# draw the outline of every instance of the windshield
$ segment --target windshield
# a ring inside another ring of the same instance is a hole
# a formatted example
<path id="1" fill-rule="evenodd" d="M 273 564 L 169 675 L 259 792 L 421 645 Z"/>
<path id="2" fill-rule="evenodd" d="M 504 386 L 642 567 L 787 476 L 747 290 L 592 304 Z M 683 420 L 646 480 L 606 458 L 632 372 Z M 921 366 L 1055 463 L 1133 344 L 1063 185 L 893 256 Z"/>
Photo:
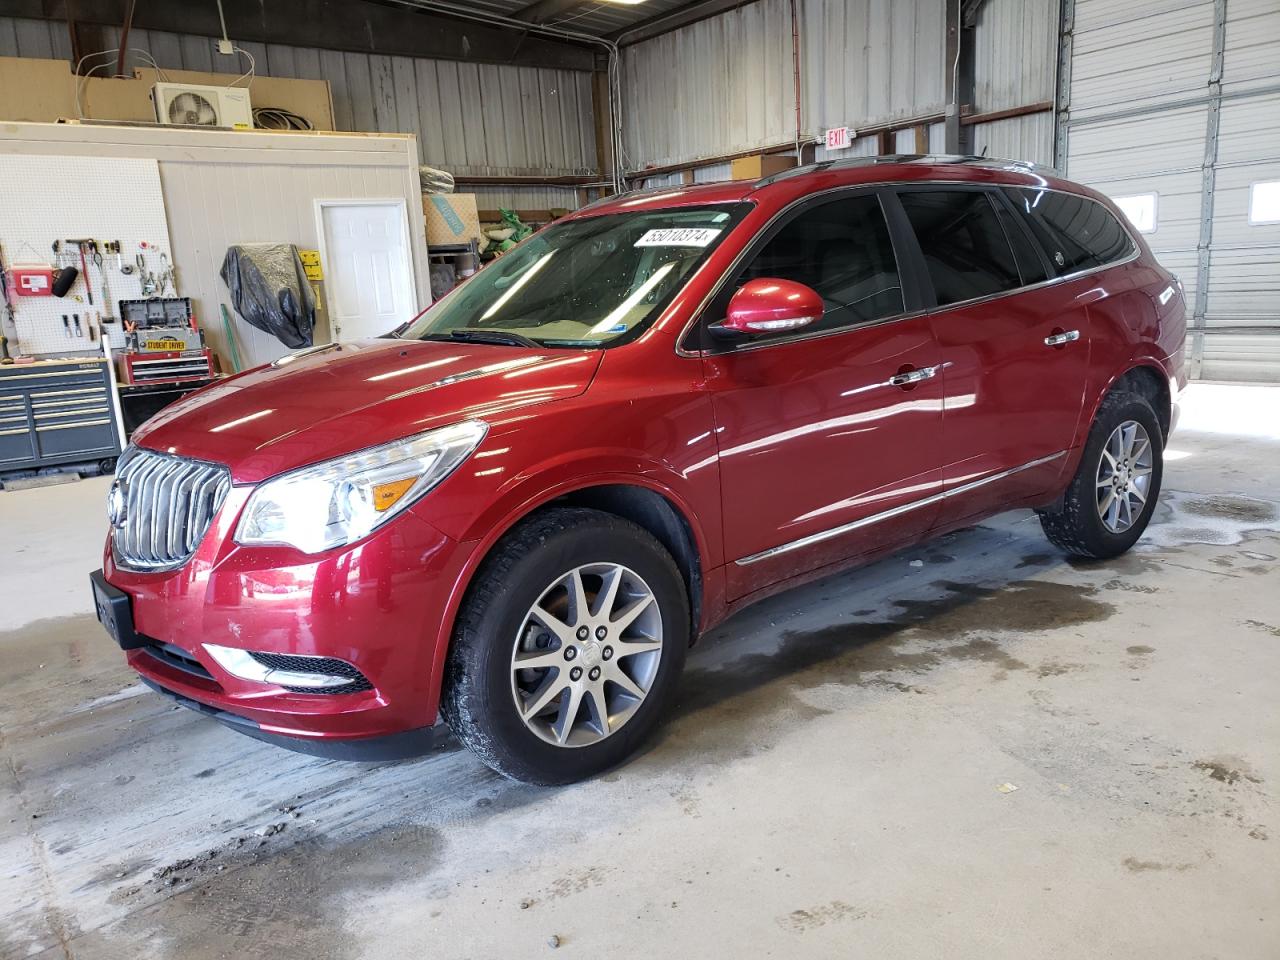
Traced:
<path id="1" fill-rule="evenodd" d="M 750 208 L 746 203 L 604 215 L 555 224 L 534 235 L 478 272 L 401 334 L 406 339 L 488 339 L 567 347 L 601 346 L 636 333 L 661 311 L 685 280 Z"/>

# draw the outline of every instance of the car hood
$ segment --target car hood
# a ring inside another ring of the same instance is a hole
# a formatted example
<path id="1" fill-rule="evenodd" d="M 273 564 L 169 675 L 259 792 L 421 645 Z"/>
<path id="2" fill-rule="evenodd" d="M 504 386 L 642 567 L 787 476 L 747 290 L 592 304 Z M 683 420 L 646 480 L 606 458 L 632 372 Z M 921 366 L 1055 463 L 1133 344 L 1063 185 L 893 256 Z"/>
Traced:
<path id="1" fill-rule="evenodd" d="M 168 406 L 133 434 L 134 442 L 151 449 L 228 465 L 236 483 L 254 483 L 285 471 L 471 418 L 491 419 L 508 411 L 582 394 L 598 367 L 602 351 L 540 350 L 497 345 L 379 339 L 317 348 L 225 380 Z"/>

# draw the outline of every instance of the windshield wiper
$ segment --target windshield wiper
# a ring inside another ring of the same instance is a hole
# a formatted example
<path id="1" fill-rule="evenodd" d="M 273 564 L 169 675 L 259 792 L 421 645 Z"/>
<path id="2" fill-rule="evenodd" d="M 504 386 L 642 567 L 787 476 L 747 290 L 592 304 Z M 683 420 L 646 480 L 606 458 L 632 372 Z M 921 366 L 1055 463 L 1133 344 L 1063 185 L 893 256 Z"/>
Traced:
<path id="1" fill-rule="evenodd" d="M 542 346 L 536 341 L 516 333 L 499 330 L 458 329 L 451 331 L 446 335 L 429 335 L 423 338 L 430 340 L 449 340 L 463 342 L 518 346 L 537 349 Z"/>

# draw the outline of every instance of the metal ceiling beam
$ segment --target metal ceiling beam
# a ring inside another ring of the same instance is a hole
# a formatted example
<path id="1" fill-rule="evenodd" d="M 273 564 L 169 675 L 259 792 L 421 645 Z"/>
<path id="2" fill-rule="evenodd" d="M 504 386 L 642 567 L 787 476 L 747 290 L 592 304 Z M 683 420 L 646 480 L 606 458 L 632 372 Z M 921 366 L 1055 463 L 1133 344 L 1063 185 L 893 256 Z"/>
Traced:
<path id="1" fill-rule="evenodd" d="M 504 25 L 479 23 L 415 9 L 405 5 L 354 0 L 223 0 L 229 35 L 236 41 L 280 44 L 374 54 L 488 62 L 591 71 L 596 66 L 594 49 L 576 42 L 531 34 Z M 78 23 L 118 26 L 125 20 L 129 0 L 0 0 L 0 16 L 66 21 L 69 8 Z M 198 3 L 138 2 L 132 28 L 211 37 L 221 36 L 217 5 L 210 0 Z"/>
<path id="2" fill-rule="evenodd" d="M 638 43 L 749 4 L 758 0 L 696 0 L 678 9 L 654 16 L 607 35 L 607 39 L 626 45 Z"/>
<path id="3" fill-rule="evenodd" d="M 591 0 L 537 0 L 510 14 L 513 18 L 534 23 L 545 23 L 562 15 L 573 11 L 587 4 Z"/>

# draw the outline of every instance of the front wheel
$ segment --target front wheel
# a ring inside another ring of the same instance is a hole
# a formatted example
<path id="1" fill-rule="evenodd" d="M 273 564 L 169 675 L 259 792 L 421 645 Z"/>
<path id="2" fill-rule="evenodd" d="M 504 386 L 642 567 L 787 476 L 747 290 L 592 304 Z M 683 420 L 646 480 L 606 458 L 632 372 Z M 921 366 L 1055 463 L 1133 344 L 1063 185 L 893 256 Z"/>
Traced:
<path id="1" fill-rule="evenodd" d="M 1157 418 L 1146 399 L 1134 393 L 1118 392 L 1106 396 L 1092 426 L 1078 469 L 1061 502 L 1051 509 L 1040 511 L 1040 519 L 1048 540 L 1072 555 L 1105 560 L 1126 552 L 1136 541 L 1148 525 L 1161 489 L 1163 462 L 1163 437 Z"/>
<path id="2" fill-rule="evenodd" d="M 512 779 L 541 784 L 569 783 L 603 771 L 629 757 L 658 722 L 681 669 L 689 639 L 689 606 L 683 580 L 671 556 L 641 527 L 605 512 L 576 508 L 554 508 L 541 513 L 514 529 L 486 560 L 464 602 L 447 665 L 442 710 L 453 731 L 489 766 Z"/>

